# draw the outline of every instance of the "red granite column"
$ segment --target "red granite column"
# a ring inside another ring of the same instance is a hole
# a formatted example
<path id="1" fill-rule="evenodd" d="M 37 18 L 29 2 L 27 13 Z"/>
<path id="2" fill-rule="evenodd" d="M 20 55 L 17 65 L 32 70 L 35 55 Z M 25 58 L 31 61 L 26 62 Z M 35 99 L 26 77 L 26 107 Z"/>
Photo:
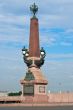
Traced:
<path id="1" fill-rule="evenodd" d="M 40 57 L 40 53 L 39 42 L 39 34 L 38 23 L 38 19 L 36 18 L 31 18 L 30 23 L 30 33 L 29 46 L 29 57 Z"/>

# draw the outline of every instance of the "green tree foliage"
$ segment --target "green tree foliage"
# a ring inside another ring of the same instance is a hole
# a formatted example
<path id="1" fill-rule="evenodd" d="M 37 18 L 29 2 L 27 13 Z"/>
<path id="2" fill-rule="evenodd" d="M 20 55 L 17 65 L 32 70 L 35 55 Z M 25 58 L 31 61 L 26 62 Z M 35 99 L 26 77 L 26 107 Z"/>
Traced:
<path id="1" fill-rule="evenodd" d="M 23 93 L 20 91 L 18 92 L 14 92 L 8 93 L 8 96 L 19 96 Z"/>

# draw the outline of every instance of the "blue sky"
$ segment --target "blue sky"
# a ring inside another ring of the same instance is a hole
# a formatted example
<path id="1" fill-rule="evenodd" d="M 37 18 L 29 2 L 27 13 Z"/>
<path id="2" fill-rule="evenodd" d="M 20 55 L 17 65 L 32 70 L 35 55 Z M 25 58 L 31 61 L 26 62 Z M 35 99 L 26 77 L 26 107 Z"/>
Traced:
<path id="1" fill-rule="evenodd" d="M 29 6 L 35 2 L 38 5 L 39 9 L 37 16 L 39 19 L 39 27 L 40 43 L 40 47 L 42 47 L 43 46 L 46 51 L 46 54 L 45 63 L 42 67 L 41 69 L 43 73 L 46 77 L 48 81 L 48 90 L 53 91 L 73 91 L 73 0 L 30 0 L 0 0 L 0 90 L 14 91 L 21 90 L 20 79 L 24 78 L 27 68 L 23 61 L 22 54 L 21 50 L 24 45 L 28 48 L 29 36 L 29 30 L 31 14 L 29 8 Z"/>

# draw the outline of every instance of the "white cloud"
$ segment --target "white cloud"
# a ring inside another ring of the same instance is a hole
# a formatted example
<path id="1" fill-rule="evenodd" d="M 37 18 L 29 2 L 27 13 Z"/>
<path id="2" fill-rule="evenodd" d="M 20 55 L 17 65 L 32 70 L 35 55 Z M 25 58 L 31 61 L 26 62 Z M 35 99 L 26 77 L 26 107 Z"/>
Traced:
<path id="1" fill-rule="evenodd" d="M 24 17 L 26 16 L 20 16 L 14 15 L 16 16 L 12 15 L 4 15 L 0 14 L 0 41 L 2 41 L 3 42 L 4 40 L 4 44 L 6 40 L 6 42 L 9 41 L 7 42 L 11 41 L 12 43 L 12 41 L 19 42 L 24 42 L 26 44 L 28 39 L 29 33 L 29 29 L 26 28 L 29 27 L 29 23 L 30 25 L 29 21 L 31 20 L 27 19 L 30 17 L 28 16 Z"/>
<path id="2" fill-rule="evenodd" d="M 48 62 L 47 60 L 42 68 L 42 70 L 47 79 L 49 83 L 48 84 L 48 88 L 51 90 L 55 91 L 59 91 L 61 89 L 63 91 L 64 91 L 68 90 L 73 91 L 73 87 L 72 89 L 73 83 L 73 78 L 71 78 L 71 77 L 73 73 L 73 62 L 69 61 L 57 61 L 51 60 L 53 61 L 48 60 Z M 59 83 L 61 83 L 62 87 L 59 86 Z"/>
<path id="3" fill-rule="evenodd" d="M 11 58 L 3 56 L 2 57 L 1 55 L 0 60 L 11 61 L 18 61 L 20 59 L 16 58 L 11 57 L 13 58 Z"/>
<path id="4" fill-rule="evenodd" d="M 60 44 L 63 46 L 72 46 L 72 43 L 70 42 L 61 42 Z"/>
<path id="5" fill-rule="evenodd" d="M 69 29 L 68 30 L 67 28 L 66 33 L 73 33 L 73 28 Z"/>
<path id="6" fill-rule="evenodd" d="M 53 0 L 49 1 L 51 0 L 46 0 L 49 4 L 49 2 L 52 3 L 59 3 L 57 4 L 66 3 L 73 3 L 73 0 Z"/>
<path id="7" fill-rule="evenodd" d="M 41 45 L 45 44 L 49 46 L 57 45 L 56 44 L 56 38 L 50 36 L 46 36 L 40 35 L 40 43 Z"/>
<path id="8" fill-rule="evenodd" d="M 29 16 L 27 15 L 27 16 L 25 16 L 23 15 L 23 16 L 20 15 L 19 17 L 18 15 L 10 15 L 10 14 L 9 15 L 2 15 L 2 14 L 0 14 L 0 23 L 3 23 L 4 24 L 5 23 L 6 26 L 6 23 L 7 23 L 7 25 L 15 24 L 15 25 L 22 25 L 25 26 L 25 24 L 29 24 L 27 22 L 29 22 Z M 28 21 L 26 22 L 26 21 Z"/>
<path id="9" fill-rule="evenodd" d="M 64 25 L 65 17 L 66 16 L 54 15 L 47 15 L 49 14 L 40 16 L 39 20 L 40 26 L 40 27 L 44 28 L 43 27 L 50 29 L 49 28 L 55 27 L 59 27 L 63 25 Z M 61 21 L 62 21 L 62 22 L 61 23 Z"/>
<path id="10" fill-rule="evenodd" d="M 73 79 L 73 72 L 72 75 L 71 75 L 68 77 Z"/>
<path id="11" fill-rule="evenodd" d="M 71 60 L 70 59 L 72 60 L 73 58 L 73 54 L 68 53 L 70 54 L 61 54 L 57 53 L 59 54 L 47 54 L 46 58 L 47 56 L 47 60 L 48 58 L 51 59 L 63 59 L 64 61 L 64 58 Z"/>

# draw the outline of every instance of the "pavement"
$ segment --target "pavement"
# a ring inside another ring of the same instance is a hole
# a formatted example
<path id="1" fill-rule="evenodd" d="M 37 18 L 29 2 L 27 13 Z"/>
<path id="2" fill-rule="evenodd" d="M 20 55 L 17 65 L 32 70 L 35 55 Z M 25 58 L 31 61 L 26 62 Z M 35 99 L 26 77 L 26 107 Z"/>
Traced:
<path id="1" fill-rule="evenodd" d="M 67 106 L 24 106 L 20 107 L 22 106 L 17 107 L 19 106 L 13 107 L 15 106 L 9 107 L 6 106 L 2 107 L 0 105 L 0 110 L 73 110 L 73 106 L 71 105 Z"/>

